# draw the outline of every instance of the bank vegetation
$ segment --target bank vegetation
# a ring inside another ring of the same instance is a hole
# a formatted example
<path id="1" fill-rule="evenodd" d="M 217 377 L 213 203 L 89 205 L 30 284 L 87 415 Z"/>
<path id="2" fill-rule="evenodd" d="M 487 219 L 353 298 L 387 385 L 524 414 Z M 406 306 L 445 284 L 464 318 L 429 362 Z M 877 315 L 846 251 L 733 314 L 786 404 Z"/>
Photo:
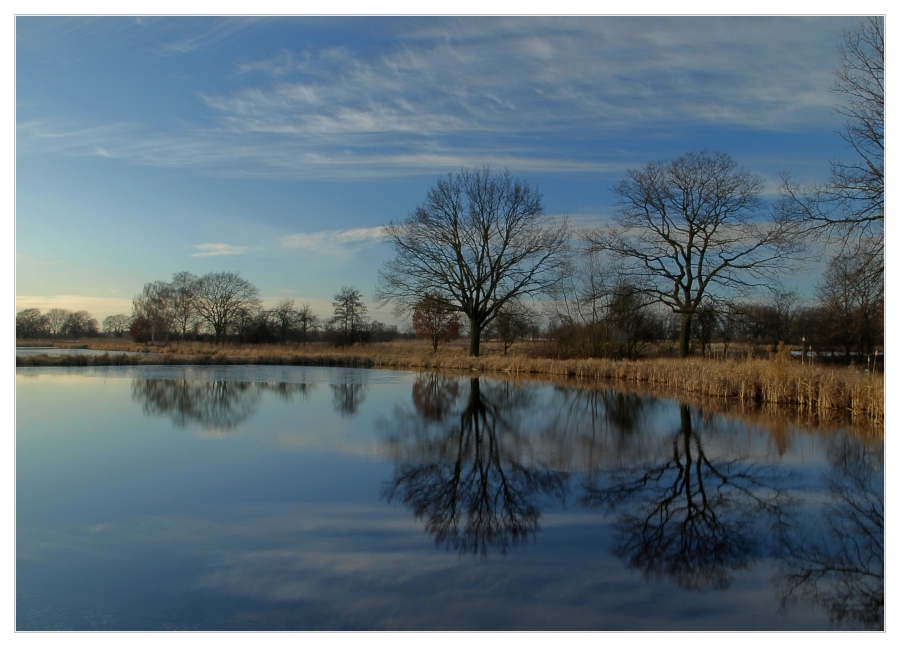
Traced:
<path id="1" fill-rule="evenodd" d="M 107 352 L 100 354 L 62 355 L 41 354 L 16 357 L 16 367 L 37 366 L 172 365 L 273 365 L 358 367 L 411 370 L 459 371 L 618 386 L 625 389 L 650 388 L 655 393 L 690 399 L 703 398 L 752 406 L 769 405 L 790 407 L 809 415 L 823 417 L 843 416 L 877 430 L 883 430 L 885 403 L 883 373 L 861 366 L 830 365 L 799 357 L 785 346 L 765 357 L 745 357 L 728 359 L 656 357 L 636 360 L 599 358 L 563 359 L 543 355 L 540 344 L 523 344 L 519 349 L 505 354 L 500 342 L 489 343 L 480 357 L 471 357 L 462 342 L 445 345 L 435 353 L 427 342 L 418 340 L 340 347 L 323 344 L 295 345 L 237 345 L 185 342 L 151 345 L 112 339 L 97 339 L 67 346 Z"/>

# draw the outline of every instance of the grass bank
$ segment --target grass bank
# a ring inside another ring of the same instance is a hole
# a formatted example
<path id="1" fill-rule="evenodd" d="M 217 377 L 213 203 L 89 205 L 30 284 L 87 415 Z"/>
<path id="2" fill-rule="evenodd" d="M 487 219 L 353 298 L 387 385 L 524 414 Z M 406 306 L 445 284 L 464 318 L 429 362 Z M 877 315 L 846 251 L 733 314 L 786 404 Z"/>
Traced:
<path id="1" fill-rule="evenodd" d="M 442 347 L 436 354 L 424 342 L 397 342 L 340 348 L 316 344 L 301 346 L 218 346 L 207 343 L 175 343 L 150 347 L 125 341 L 105 340 L 80 341 L 77 347 L 106 350 L 107 354 L 62 356 L 42 355 L 17 357 L 16 366 L 187 365 L 300 365 L 481 372 L 626 386 L 644 386 L 667 395 L 718 400 L 756 406 L 765 404 L 791 407 L 805 414 L 827 418 L 837 414 L 849 416 L 854 422 L 883 430 L 885 403 L 883 374 L 866 374 L 858 368 L 802 364 L 784 351 L 769 359 L 724 360 L 659 358 L 632 361 L 601 359 L 554 359 L 520 351 L 506 355 L 486 343 L 482 357 L 470 358 L 462 345 Z M 138 352 L 142 355 L 123 355 L 122 351 Z"/>

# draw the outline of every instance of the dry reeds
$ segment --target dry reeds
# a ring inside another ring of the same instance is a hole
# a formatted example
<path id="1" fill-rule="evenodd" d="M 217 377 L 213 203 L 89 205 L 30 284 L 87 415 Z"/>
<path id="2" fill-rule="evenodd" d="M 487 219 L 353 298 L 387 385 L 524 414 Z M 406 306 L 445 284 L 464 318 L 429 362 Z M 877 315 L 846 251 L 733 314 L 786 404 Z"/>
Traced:
<path id="1" fill-rule="evenodd" d="M 88 343 L 91 348 L 108 351 L 105 355 L 37 356 L 17 357 L 16 366 L 65 366 L 167 364 L 252 364 L 333 366 L 498 373 L 519 376 L 542 376 L 583 381 L 646 385 L 677 395 L 734 400 L 744 403 L 792 406 L 803 412 L 824 417 L 835 413 L 848 414 L 858 422 L 882 428 L 884 421 L 884 379 L 882 374 L 866 373 L 852 367 L 832 367 L 802 364 L 791 358 L 789 350 L 783 347 L 770 359 L 747 359 L 719 361 L 697 358 L 661 358 L 630 361 L 606 359 L 556 359 L 515 354 L 504 355 L 484 343 L 482 357 L 469 357 L 463 345 L 448 345 L 433 353 L 425 343 L 404 341 L 340 348 L 318 343 L 301 346 L 275 345 L 248 346 L 216 345 L 198 342 L 182 342 L 149 347 L 124 340 L 98 340 Z M 121 351 L 148 351 L 139 355 L 123 355 Z"/>

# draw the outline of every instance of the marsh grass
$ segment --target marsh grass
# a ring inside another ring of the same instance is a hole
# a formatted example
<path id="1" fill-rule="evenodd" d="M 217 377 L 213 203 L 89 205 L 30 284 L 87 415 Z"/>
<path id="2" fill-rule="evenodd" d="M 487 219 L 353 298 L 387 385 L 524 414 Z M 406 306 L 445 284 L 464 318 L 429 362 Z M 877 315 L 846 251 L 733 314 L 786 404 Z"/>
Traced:
<path id="1" fill-rule="evenodd" d="M 199 342 L 181 342 L 149 346 L 124 340 L 101 339 L 87 342 L 89 348 L 108 351 L 104 355 L 34 356 L 16 358 L 16 366 L 83 366 L 156 364 L 195 365 L 309 365 L 495 373 L 521 377 L 645 387 L 655 392 L 753 406 L 767 405 L 794 409 L 802 415 L 824 420 L 835 415 L 851 418 L 854 423 L 883 429 L 885 404 L 883 373 L 864 373 L 858 368 L 803 364 L 790 356 L 790 349 L 783 345 L 768 359 L 731 359 L 720 361 L 698 358 L 659 358 L 635 360 L 589 359 L 557 359 L 541 356 L 539 347 L 523 344 L 521 350 L 505 355 L 499 345 L 483 344 L 482 357 L 468 357 L 463 343 L 448 344 L 435 352 L 423 341 L 404 341 L 340 348 L 318 343 L 303 345 L 217 345 Z M 122 351 L 139 352 L 143 355 L 123 355 Z"/>

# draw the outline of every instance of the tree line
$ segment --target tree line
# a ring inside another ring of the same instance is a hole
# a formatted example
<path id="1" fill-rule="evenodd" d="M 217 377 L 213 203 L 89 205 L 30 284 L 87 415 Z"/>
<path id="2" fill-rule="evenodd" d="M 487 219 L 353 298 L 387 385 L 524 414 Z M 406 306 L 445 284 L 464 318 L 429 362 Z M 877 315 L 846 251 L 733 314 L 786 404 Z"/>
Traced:
<path id="1" fill-rule="evenodd" d="M 16 338 L 74 338 L 104 335 L 111 337 L 129 337 L 137 342 L 156 342 L 207 340 L 215 342 L 302 344 L 315 341 L 325 341 L 336 345 L 388 341 L 400 336 L 397 327 L 368 319 L 361 293 L 355 287 L 345 287 L 333 297 L 333 316 L 323 319 L 314 313 L 309 303 L 298 304 L 294 299 L 283 299 L 270 308 L 263 307 L 258 288 L 235 272 L 212 272 L 199 277 L 183 270 L 174 274 L 171 281 L 153 281 L 145 284 L 140 294 L 134 296 L 132 313 L 112 315 L 104 319 L 102 326 L 86 311 L 73 312 L 55 308 L 44 314 L 36 307 L 19 311 L 16 318 Z"/>

